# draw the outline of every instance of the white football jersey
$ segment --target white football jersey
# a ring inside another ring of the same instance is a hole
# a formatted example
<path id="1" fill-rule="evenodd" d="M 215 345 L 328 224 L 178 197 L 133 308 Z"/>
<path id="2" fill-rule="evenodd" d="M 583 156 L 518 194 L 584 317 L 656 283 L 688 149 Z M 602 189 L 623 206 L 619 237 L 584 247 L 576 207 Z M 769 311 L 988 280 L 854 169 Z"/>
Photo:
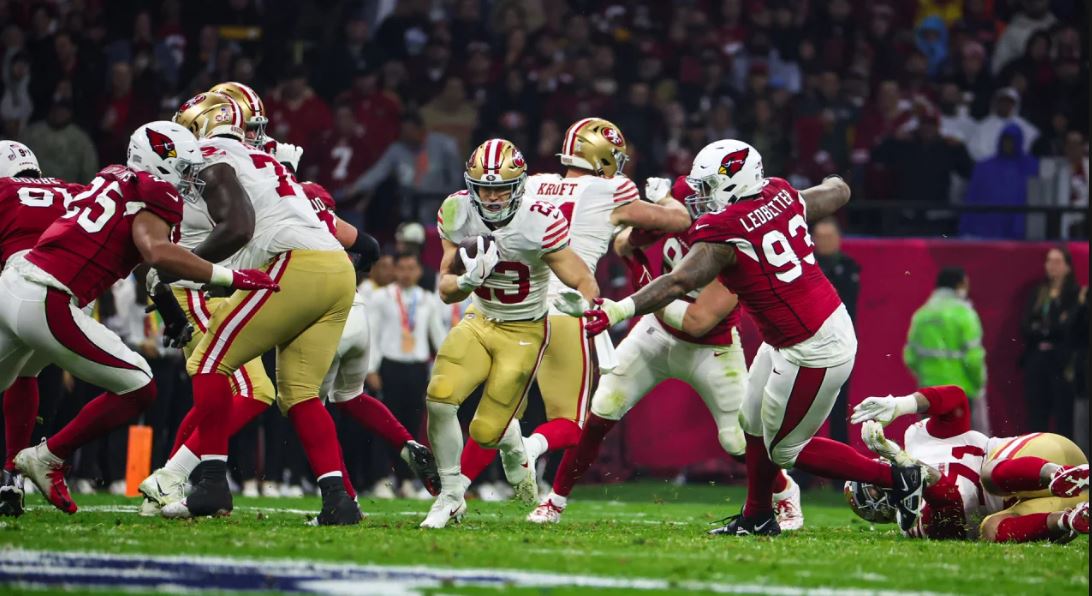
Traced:
<path id="1" fill-rule="evenodd" d="M 547 294 L 550 270 L 541 257 L 564 248 L 569 244 L 569 226 L 560 209 L 549 203 L 525 195 L 510 222 L 493 230 L 483 221 L 467 191 L 461 191 L 447 196 L 438 213 L 438 230 L 441 237 L 456 244 L 468 238 L 481 235 L 492 235 L 498 247 L 500 261 L 484 284 L 473 292 L 475 308 L 486 318 L 502 321 L 537 320 L 547 313 Z"/>
<path id="2" fill-rule="evenodd" d="M 539 174 L 527 178 L 525 200 L 541 200 L 549 202 L 559 208 L 569 222 L 570 230 L 570 245 L 594 274 L 599 260 L 608 252 L 615 225 L 609 219 L 614 209 L 639 199 L 638 189 L 631 179 L 621 176 L 608 179 L 590 175 L 568 178 L 555 174 Z M 551 272 L 548 293 L 548 301 L 551 305 L 551 314 L 562 314 L 552 307 L 552 302 L 567 286 Z"/>
<path id="3" fill-rule="evenodd" d="M 253 205 L 255 216 L 254 236 L 230 261 L 235 268 L 258 268 L 280 253 L 292 250 L 342 250 L 340 243 L 330 234 L 327 226 L 320 221 L 304 191 L 291 173 L 273 157 L 262 151 L 248 147 L 242 143 L 228 138 L 211 138 L 200 141 L 206 167 L 225 162 L 232 167 Z"/>

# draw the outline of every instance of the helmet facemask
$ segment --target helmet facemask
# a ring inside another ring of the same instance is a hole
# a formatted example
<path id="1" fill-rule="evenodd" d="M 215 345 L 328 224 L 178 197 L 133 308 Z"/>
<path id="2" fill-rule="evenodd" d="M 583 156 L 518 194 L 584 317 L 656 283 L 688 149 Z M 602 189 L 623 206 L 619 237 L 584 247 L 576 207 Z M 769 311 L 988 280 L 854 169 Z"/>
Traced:
<path id="1" fill-rule="evenodd" d="M 175 160 L 174 166 L 178 175 L 179 181 L 176 185 L 182 197 L 188 202 L 195 203 L 201 198 L 205 184 L 204 180 L 200 179 L 199 174 L 202 164 L 199 162 L 194 162 L 181 158 Z"/>
<path id="2" fill-rule="evenodd" d="M 245 132 L 245 143 L 251 147 L 262 148 L 269 139 L 266 133 L 266 127 L 268 123 L 268 118 L 256 115 L 250 118 L 246 121 Z"/>
<path id="3" fill-rule="evenodd" d="M 687 177 L 687 182 L 691 188 L 695 189 L 695 194 L 686 197 L 685 202 L 692 218 L 696 219 L 702 215 L 718 211 L 735 202 L 739 198 L 729 192 L 734 189 L 734 185 L 727 184 L 727 188 L 723 188 L 728 181 L 727 177 L 717 174 L 713 174 L 700 178 Z"/>
<path id="4" fill-rule="evenodd" d="M 858 516 L 872 523 L 896 523 L 896 508 L 890 503 L 890 491 L 872 484 L 850 481 L 844 485 L 844 493 L 851 508 Z"/>
<path id="5" fill-rule="evenodd" d="M 523 173 L 515 179 L 505 180 L 498 175 L 488 174 L 481 180 L 474 180 L 468 173 L 464 173 L 464 179 L 470 195 L 481 218 L 485 221 L 492 224 L 500 224 L 510 219 L 518 210 L 524 191 L 527 174 Z M 484 189 L 509 191 L 508 198 L 494 201 L 483 199 L 480 192 Z M 495 180 L 488 180 L 488 178 L 495 178 Z"/>

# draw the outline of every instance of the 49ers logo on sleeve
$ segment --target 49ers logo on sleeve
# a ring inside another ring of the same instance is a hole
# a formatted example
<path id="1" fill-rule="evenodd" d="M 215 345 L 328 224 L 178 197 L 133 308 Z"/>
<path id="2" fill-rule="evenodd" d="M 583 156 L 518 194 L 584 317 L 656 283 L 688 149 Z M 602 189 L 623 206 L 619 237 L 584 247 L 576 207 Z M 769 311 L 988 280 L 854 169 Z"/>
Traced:
<path id="1" fill-rule="evenodd" d="M 600 133 L 611 143 L 616 146 L 621 147 L 625 144 L 624 138 L 620 132 L 611 127 L 604 127 Z"/>
<path id="2" fill-rule="evenodd" d="M 742 168 L 749 154 L 749 149 L 745 148 L 726 154 L 722 160 L 718 174 L 725 175 L 731 177 L 738 173 Z"/>
<path id="3" fill-rule="evenodd" d="M 161 159 L 176 158 L 177 152 L 173 140 L 167 136 L 150 128 L 146 128 L 146 132 L 151 148 Z"/>

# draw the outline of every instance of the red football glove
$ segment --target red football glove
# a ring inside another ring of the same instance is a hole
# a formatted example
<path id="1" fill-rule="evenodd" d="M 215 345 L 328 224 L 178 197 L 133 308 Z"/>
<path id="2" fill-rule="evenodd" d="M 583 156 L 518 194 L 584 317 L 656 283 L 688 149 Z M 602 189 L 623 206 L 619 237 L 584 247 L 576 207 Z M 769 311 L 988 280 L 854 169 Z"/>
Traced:
<path id="1" fill-rule="evenodd" d="M 231 287 L 240 290 L 253 290 L 270 289 L 274 291 L 280 291 L 279 286 L 266 272 L 256 269 L 233 270 L 233 279 Z"/>
<path id="2" fill-rule="evenodd" d="M 603 302 L 603 298 L 594 298 L 592 306 L 589 310 L 584 311 L 585 320 L 584 325 L 586 336 L 590 338 L 602 333 L 610 327 L 610 322 L 607 313 L 601 309 Z"/>

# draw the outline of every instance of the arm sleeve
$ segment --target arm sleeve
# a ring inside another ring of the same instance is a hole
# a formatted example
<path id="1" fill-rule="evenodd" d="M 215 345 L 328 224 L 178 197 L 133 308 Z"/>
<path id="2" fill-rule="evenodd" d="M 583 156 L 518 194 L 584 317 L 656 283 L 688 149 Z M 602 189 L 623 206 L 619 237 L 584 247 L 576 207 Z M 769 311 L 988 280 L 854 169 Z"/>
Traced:
<path id="1" fill-rule="evenodd" d="M 958 435 L 969 431 L 971 427 L 971 414 L 968 400 L 966 394 L 962 388 L 953 385 L 930 387 L 919 389 L 920 393 L 925 396 L 929 403 L 929 408 L 922 414 L 929 417 L 925 427 L 931 435 L 938 438 L 946 438 Z"/>

